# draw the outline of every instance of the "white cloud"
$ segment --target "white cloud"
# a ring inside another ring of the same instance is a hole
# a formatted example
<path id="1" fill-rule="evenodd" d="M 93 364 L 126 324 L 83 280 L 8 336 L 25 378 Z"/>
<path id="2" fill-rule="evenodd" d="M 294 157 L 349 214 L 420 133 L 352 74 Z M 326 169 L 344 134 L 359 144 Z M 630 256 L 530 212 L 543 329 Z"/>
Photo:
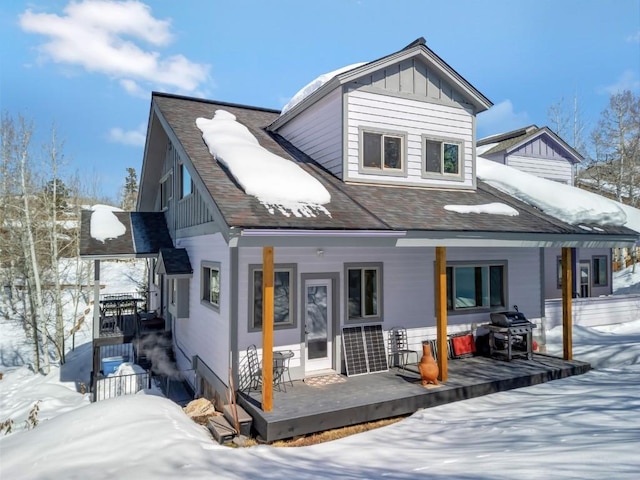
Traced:
<path id="1" fill-rule="evenodd" d="M 121 144 L 139 147 L 144 147 L 146 140 L 146 124 L 142 124 L 135 130 L 124 130 L 121 128 L 117 127 L 110 129 L 108 136 L 109 141 L 116 143 L 121 143 Z"/>
<path id="2" fill-rule="evenodd" d="M 633 34 L 629 35 L 626 40 L 628 41 L 626 42 L 636 43 L 640 43 L 640 30 L 639 30 Z"/>
<path id="3" fill-rule="evenodd" d="M 138 94 L 141 89 L 139 83 L 174 88 L 181 92 L 195 92 L 203 82 L 209 81 L 209 65 L 192 62 L 182 55 L 162 56 L 161 52 L 145 48 L 146 44 L 156 49 L 170 44 L 173 39 L 169 20 L 158 20 L 152 16 L 150 7 L 136 0 L 123 1 L 107 0 L 87 0 L 79 2 L 71 2 L 64 9 L 64 15 L 37 13 L 27 9 L 20 17 L 21 28 L 25 31 L 43 35 L 48 38 L 38 47 L 44 56 L 59 64 L 77 65 L 91 72 L 103 73 L 118 80 L 128 93 Z"/>
<path id="4" fill-rule="evenodd" d="M 515 112 L 511 100 L 506 99 L 490 108 L 490 109 L 478 115 L 477 119 L 477 123 L 479 134 L 479 138 L 486 136 L 510 131 L 531 124 L 528 113 L 524 112 Z"/>
<path id="5" fill-rule="evenodd" d="M 634 91 L 640 88 L 640 80 L 637 73 L 631 70 L 625 70 L 619 77 L 615 83 L 599 88 L 598 92 L 602 94 L 616 94 L 626 90 Z"/>

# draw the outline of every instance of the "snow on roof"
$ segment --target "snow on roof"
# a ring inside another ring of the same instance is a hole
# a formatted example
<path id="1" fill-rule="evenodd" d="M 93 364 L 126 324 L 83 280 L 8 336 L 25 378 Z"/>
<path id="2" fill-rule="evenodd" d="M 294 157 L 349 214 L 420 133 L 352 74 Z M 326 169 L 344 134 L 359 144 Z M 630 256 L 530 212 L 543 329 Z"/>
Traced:
<path id="1" fill-rule="evenodd" d="M 196 124 L 200 130 L 211 154 L 226 167 L 246 193 L 255 197 L 273 214 L 276 209 L 288 217 L 292 212 L 296 217 L 304 216 L 311 217 L 320 212 L 331 215 L 322 205 L 329 203 L 331 199 L 330 194 L 320 182 L 295 163 L 272 153 L 263 148 L 247 127 L 236 121 L 236 117 L 225 110 L 216 110 L 213 119 L 197 118 Z"/>
<path id="2" fill-rule="evenodd" d="M 91 207 L 92 213 L 90 223 L 90 233 L 91 237 L 104 243 L 105 240 L 112 239 L 122 236 L 126 232 L 126 228 L 113 213 L 113 211 L 122 211 L 122 209 L 113 206 L 97 204 Z"/>
<path id="3" fill-rule="evenodd" d="M 627 216 L 621 207 L 615 202 L 599 195 L 568 185 L 541 178 L 514 168 L 503 165 L 478 156 L 476 165 L 478 178 L 504 192 L 540 209 L 547 214 L 572 225 L 584 224 L 606 226 L 623 226 L 627 221 Z"/>
<path id="4" fill-rule="evenodd" d="M 624 212 L 626 214 L 627 220 L 624 226 L 633 230 L 640 233 L 640 209 L 635 208 L 621 203 L 615 202 Z"/>
<path id="5" fill-rule="evenodd" d="M 281 115 L 285 114 L 285 113 L 303 100 L 317 90 L 334 77 L 345 72 L 360 67 L 368 62 L 361 62 L 348 65 L 330 72 L 320 75 L 297 92 L 286 105 L 282 108 Z"/>
<path id="6" fill-rule="evenodd" d="M 478 205 L 445 205 L 443 209 L 450 211 L 461 213 L 480 213 L 496 215 L 517 216 L 520 214 L 517 210 L 510 206 L 500 202 L 494 202 L 494 203 Z"/>

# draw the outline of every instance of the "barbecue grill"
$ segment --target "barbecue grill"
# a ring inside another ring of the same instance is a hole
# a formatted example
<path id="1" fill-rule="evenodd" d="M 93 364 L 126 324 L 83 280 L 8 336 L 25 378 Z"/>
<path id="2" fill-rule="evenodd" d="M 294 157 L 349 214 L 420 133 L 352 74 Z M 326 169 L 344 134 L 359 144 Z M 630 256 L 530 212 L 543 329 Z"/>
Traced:
<path id="1" fill-rule="evenodd" d="M 516 357 L 525 357 L 530 360 L 532 359 L 532 331 L 535 326 L 532 322 L 528 321 L 523 313 L 518 311 L 516 305 L 514 311 L 494 312 L 490 314 L 491 323 L 486 326 L 489 331 L 489 339 L 490 355 L 504 358 L 509 361 Z"/>

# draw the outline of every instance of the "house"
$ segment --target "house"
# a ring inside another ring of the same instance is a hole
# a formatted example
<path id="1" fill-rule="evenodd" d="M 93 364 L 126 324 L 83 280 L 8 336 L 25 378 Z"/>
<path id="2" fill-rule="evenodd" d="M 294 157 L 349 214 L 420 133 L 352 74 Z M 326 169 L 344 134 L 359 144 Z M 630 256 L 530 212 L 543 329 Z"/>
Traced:
<path id="1" fill-rule="evenodd" d="M 446 335 L 488 322 L 490 312 L 510 310 L 515 303 L 530 320 L 540 323 L 544 314 L 544 248 L 607 247 L 635 242 L 636 233 L 615 225 L 589 230 L 556 219 L 476 178 L 476 116 L 493 104 L 419 39 L 403 49 L 373 61 L 344 69 L 316 83 L 284 111 L 157 93 L 152 98 L 137 210 L 163 216 L 172 245 L 157 245 L 150 287 L 158 313 L 171 331 L 178 368 L 195 370 L 194 390 L 223 402 L 231 375 L 237 386 L 248 346 L 258 345 L 265 371 L 270 371 L 271 347 L 293 351 L 288 370 L 293 381 L 328 372 L 349 373 L 352 358 L 347 339 L 370 326 L 374 333 L 402 325 L 407 328 L 412 349 L 419 350 L 423 339 L 436 339 L 441 352 L 446 348 Z M 362 360 L 357 373 L 375 371 L 369 362 Z M 445 355 L 438 357 L 442 378 L 447 376 Z M 85 258 L 109 258 L 86 248 Z M 118 238 L 94 245 L 104 247 Z M 382 363 L 388 364 L 382 349 Z"/>
<path id="2" fill-rule="evenodd" d="M 576 168 L 585 158 L 546 126 L 541 128 L 534 125 L 480 139 L 477 143 L 477 154 L 485 158 L 549 180 L 574 185 L 576 181 Z M 578 297 L 587 297 L 609 295 L 613 292 L 612 271 L 612 250 L 608 248 L 577 248 L 572 267 L 574 283 L 573 290 Z M 559 248 L 546 248 L 545 253 L 545 270 L 544 293 L 546 299 L 560 298 L 562 294 L 561 267 L 561 253 Z"/>

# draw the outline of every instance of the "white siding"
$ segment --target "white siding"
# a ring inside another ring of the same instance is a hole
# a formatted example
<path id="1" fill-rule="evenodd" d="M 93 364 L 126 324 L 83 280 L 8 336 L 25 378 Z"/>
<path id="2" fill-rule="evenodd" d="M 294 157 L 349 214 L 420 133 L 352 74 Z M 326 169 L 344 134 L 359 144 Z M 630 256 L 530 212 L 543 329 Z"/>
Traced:
<path id="1" fill-rule="evenodd" d="M 342 157 L 343 153 L 342 144 L 342 100 L 341 89 L 338 88 L 316 103 L 281 128 L 278 132 L 296 147 L 311 157 L 339 178 L 342 178 Z"/>
<path id="2" fill-rule="evenodd" d="M 194 271 L 189 290 L 189 318 L 175 319 L 173 327 L 174 341 L 176 345 L 176 358 L 181 369 L 191 369 L 190 363 L 194 355 L 198 355 L 220 379 L 228 379 L 230 326 L 229 318 L 230 298 L 230 256 L 228 247 L 220 234 L 183 238 L 180 247 L 186 248 Z M 203 260 L 221 263 L 220 302 L 219 313 L 201 304 L 200 300 L 201 282 L 201 264 Z"/>
<path id="3" fill-rule="evenodd" d="M 473 115 L 465 109 L 393 96 L 382 95 L 363 91 L 355 90 L 348 93 L 348 111 L 347 115 L 348 141 L 348 180 L 385 182 L 397 184 L 456 188 L 473 186 Z M 394 177 L 359 173 L 359 131 L 360 127 L 387 130 L 407 133 L 407 177 Z M 422 162 L 422 135 L 426 135 L 441 138 L 460 140 L 464 142 L 463 163 L 463 182 L 446 180 L 421 178 Z"/>
<path id="4" fill-rule="evenodd" d="M 511 155 L 507 157 L 506 164 L 525 172 L 544 178 L 568 184 L 572 184 L 573 180 L 573 169 L 571 163 L 565 159 L 553 160 L 555 159 L 538 158 L 527 156 L 515 156 Z"/>

